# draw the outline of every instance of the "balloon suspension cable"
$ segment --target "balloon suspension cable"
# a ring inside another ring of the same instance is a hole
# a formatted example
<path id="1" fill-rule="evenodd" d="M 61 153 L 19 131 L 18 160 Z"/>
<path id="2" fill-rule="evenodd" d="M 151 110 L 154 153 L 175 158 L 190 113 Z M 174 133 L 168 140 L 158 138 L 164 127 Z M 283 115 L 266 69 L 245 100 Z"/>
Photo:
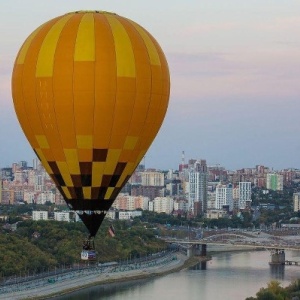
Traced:
<path id="1" fill-rule="evenodd" d="M 94 236 L 89 235 L 83 242 L 83 250 L 95 250 L 94 240 Z"/>

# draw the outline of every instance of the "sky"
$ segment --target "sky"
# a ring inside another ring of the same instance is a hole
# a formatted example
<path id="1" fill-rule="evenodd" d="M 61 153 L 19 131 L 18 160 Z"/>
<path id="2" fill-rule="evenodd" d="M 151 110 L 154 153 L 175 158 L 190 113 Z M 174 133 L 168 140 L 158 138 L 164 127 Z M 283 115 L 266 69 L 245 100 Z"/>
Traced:
<path id="1" fill-rule="evenodd" d="M 206 159 L 208 165 L 219 165 L 231 170 L 264 165 L 277 170 L 288 168 L 300 168 L 300 35 L 300 0 L 253 0 L 249 1 L 233 0 L 162 0 L 143 1 L 139 0 L 67 0 L 11 0 L 0 1 L 0 167 L 5 167 L 22 160 L 27 160 L 30 166 L 35 156 L 21 129 L 15 114 L 11 94 L 11 74 L 15 58 L 20 47 L 29 34 L 40 25 L 53 18 L 71 11 L 84 10 L 101 10 L 113 12 L 137 22 L 151 33 L 160 44 L 168 60 L 171 79 L 171 93 L 168 111 L 160 131 L 146 155 L 144 162 L 147 168 L 168 169 L 178 169 L 184 151 L 186 159 Z"/>

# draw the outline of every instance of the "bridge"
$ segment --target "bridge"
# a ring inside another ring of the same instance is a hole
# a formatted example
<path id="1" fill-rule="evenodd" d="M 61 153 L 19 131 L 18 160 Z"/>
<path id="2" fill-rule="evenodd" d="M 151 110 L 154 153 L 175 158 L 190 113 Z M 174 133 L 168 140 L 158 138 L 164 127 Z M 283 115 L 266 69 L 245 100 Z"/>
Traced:
<path id="1" fill-rule="evenodd" d="M 256 235 L 252 234 L 226 233 L 217 233 L 205 238 L 195 239 L 191 239 L 187 238 L 183 239 L 169 238 L 162 238 L 166 243 L 173 244 L 177 245 L 182 248 L 185 249 L 187 256 L 207 256 L 207 249 L 211 245 L 223 246 L 240 247 L 238 248 L 260 249 L 269 250 L 271 254 L 271 260 L 270 264 L 285 264 L 285 250 L 300 251 L 300 239 L 295 241 L 295 237 L 291 238 L 292 237 L 282 237 L 274 236 L 267 234 Z"/>

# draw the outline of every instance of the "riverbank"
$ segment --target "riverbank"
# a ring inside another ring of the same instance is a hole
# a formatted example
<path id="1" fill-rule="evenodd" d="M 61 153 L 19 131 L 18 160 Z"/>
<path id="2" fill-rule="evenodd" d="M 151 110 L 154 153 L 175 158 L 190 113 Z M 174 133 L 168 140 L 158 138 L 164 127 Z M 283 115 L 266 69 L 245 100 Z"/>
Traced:
<path id="1" fill-rule="evenodd" d="M 227 299 L 236 300 L 240 300 L 255 296 L 258 291 L 273 280 L 279 281 L 283 287 L 288 286 L 295 278 L 299 278 L 299 267 L 291 266 L 283 266 L 279 268 L 273 268 L 269 266 L 269 251 L 247 251 L 223 252 L 213 255 L 213 259 L 190 270 L 189 269 L 173 273 L 166 276 L 160 276 L 150 279 L 144 279 L 131 282 L 119 283 L 112 285 L 107 285 L 92 287 L 57 298 L 54 300 L 77 300 L 81 299 L 106 300 L 113 300 L 117 299 L 144 300 L 158 299 L 171 300 L 182 300 L 186 299 L 191 300 L 207 299 L 222 300 Z M 300 261 L 300 253 L 287 251 L 287 257 L 296 259 Z"/>
<path id="2" fill-rule="evenodd" d="M 84 275 L 74 278 L 65 279 L 62 281 L 57 281 L 44 285 L 14 292 L 0 295 L 0 299 L 21 300 L 25 299 L 30 300 L 50 299 L 53 298 L 86 288 L 94 286 L 109 285 L 124 282 L 129 282 L 157 277 L 166 275 L 170 273 L 177 272 L 195 265 L 200 261 L 209 260 L 209 258 L 194 257 L 188 258 L 184 255 L 180 253 L 176 253 L 176 259 L 171 260 L 167 263 L 159 265 L 156 265 L 141 269 L 130 270 L 121 272 L 114 272 L 99 274 Z"/>

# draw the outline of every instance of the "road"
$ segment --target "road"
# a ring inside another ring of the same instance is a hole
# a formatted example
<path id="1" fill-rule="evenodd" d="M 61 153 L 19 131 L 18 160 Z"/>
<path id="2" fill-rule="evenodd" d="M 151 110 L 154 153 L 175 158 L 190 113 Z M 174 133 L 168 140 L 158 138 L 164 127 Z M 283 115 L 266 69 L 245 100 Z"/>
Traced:
<path id="1" fill-rule="evenodd" d="M 158 260 L 154 263 L 140 268 L 125 268 L 124 266 L 116 268 L 107 268 L 105 272 L 100 273 L 96 271 L 88 273 L 88 272 L 75 271 L 69 276 L 59 277 L 61 276 L 53 277 L 52 283 L 49 278 L 39 279 L 30 283 L 15 285 L 5 290 L 0 291 L 0 299 L 3 300 L 40 299 L 44 299 L 48 296 L 76 290 L 90 286 L 110 283 L 119 281 L 130 280 L 145 278 L 158 275 L 177 268 L 183 265 L 187 259 L 186 255 L 178 254 L 171 254 L 166 258 Z"/>

